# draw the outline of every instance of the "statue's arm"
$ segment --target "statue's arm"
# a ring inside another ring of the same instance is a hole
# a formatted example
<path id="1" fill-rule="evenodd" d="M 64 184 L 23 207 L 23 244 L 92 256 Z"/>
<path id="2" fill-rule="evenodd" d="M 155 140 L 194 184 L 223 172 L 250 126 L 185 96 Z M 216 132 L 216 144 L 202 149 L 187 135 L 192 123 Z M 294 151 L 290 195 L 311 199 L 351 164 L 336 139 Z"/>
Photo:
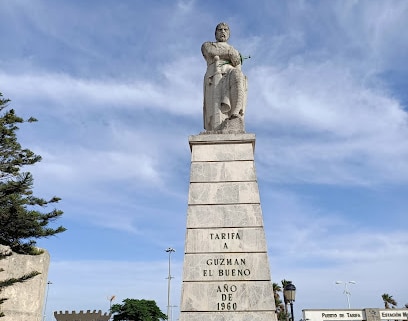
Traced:
<path id="1" fill-rule="evenodd" d="M 240 64 L 241 60 L 239 52 L 233 47 L 226 43 L 222 43 L 204 42 L 201 48 L 202 53 L 204 57 L 207 61 L 212 61 L 216 55 L 222 60 L 226 60 L 231 62 L 234 67 Z"/>
<path id="2" fill-rule="evenodd" d="M 240 54 L 235 48 L 231 47 L 232 48 L 229 52 L 229 59 L 231 62 L 232 66 L 236 67 L 237 66 L 241 64 L 241 56 Z"/>

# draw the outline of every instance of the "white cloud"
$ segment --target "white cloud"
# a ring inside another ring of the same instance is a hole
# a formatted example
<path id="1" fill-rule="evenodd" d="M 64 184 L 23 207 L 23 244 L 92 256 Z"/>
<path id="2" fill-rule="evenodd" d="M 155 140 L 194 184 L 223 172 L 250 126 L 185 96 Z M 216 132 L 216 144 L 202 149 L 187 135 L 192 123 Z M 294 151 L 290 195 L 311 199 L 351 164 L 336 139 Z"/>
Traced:
<path id="1" fill-rule="evenodd" d="M 332 209 L 326 212 L 319 204 L 319 198 L 312 200 L 290 192 L 280 192 L 276 190 L 268 193 L 268 201 L 264 204 L 268 213 L 273 213 L 273 219 L 269 224 L 270 217 L 267 217 L 268 226 L 273 223 L 272 229 L 266 231 L 269 247 L 274 256 L 279 256 L 281 260 L 289 260 L 293 262 L 302 261 L 314 261 L 326 264 L 341 264 L 354 263 L 362 261 L 366 263 L 382 260 L 387 261 L 394 260 L 397 256 L 400 260 L 407 256 L 408 238 L 403 227 L 393 228 L 366 226 L 366 221 L 373 217 L 368 213 L 361 213 L 359 219 L 348 213 L 342 213 L 340 209 Z"/>
<path id="2" fill-rule="evenodd" d="M 327 184 L 353 186 L 359 191 L 387 184 L 404 185 L 408 180 L 407 116 L 402 103 L 384 74 L 391 70 L 406 70 L 407 36 L 405 30 L 408 5 L 407 1 L 320 1 L 318 6 L 301 0 L 288 3 L 267 0 L 255 6 L 248 0 L 245 15 L 224 3 L 184 1 L 164 6 L 135 6 L 111 1 L 99 6 L 75 5 L 71 2 L 55 5 L 49 2 L 14 1 L 3 21 L 9 23 L 3 36 L 15 37 L 2 52 L 1 92 L 13 100 L 12 107 L 40 118 L 39 132 L 23 137 L 44 160 L 33 169 L 36 187 L 61 196 L 66 220 L 74 235 L 93 242 L 120 229 L 127 242 L 133 237 L 135 250 L 143 242 L 143 262 L 131 261 L 132 253 L 122 251 L 117 239 L 111 238 L 112 249 L 106 249 L 105 258 L 112 251 L 123 259 L 97 261 L 91 252 L 89 261 L 52 261 L 50 276 L 49 310 L 108 309 L 108 295 L 117 295 L 118 301 L 126 297 L 154 298 L 165 311 L 167 261 L 144 262 L 151 255 L 153 247 L 171 241 L 182 245 L 188 179 L 189 155 L 186 131 L 201 131 L 201 126 L 190 130 L 188 122 L 201 123 L 202 85 L 205 63 L 199 51 L 201 42 L 213 38 L 213 20 L 227 20 L 235 24 L 232 40 L 243 53 L 253 55 L 242 67 L 249 77 L 249 95 L 246 123 L 257 135 L 256 162 L 259 179 L 281 183 L 301 183 L 305 189 Z M 349 190 L 350 199 L 362 206 L 362 217 L 351 218 L 352 213 L 345 213 L 354 205 L 346 204 L 342 213 L 335 205 L 340 196 L 332 195 L 335 200 L 307 201 L 293 194 L 265 194 L 264 213 L 273 215 L 266 220 L 273 280 L 292 279 L 299 289 L 295 307 L 300 320 L 300 308 L 344 308 L 346 299 L 334 280 L 354 280 L 358 282 L 352 289 L 352 307 L 380 307 L 382 292 L 391 293 L 402 306 L 407 295 L 401 281 L 405 273 L 407 239 L 402 226 L 382 228 L 370 213 L 370 204 L 365 204 Z M 181 280 L 181 262 L 175 260 L 174 303 L 178 305 Z M 84 253 L 80 241 L 58 251 L 60 258 Z M 381 209 L 382 220 L 393 221 L 396 208 L 391 205 L 390 211 Z M 386 208 L 391 201 L 386 194 L 372 202 Z M 394 196 L 402 204 L 405 185 Z M 310 190 L 315 200 L 323 196 Z M 56 122 L 48 127 L 41 119 Z M 67 247 L 78 247 L 77 254 Z"/>
<path id="3" fill-rule="evenodd" d="M 370 2 L 358 1 L 350 1 L 348 2 L 337 2 L 333 9 L 336 13 L 336 16 L 341 27 L 341 31 L 345 33 L 347 37 L 346 49 L 351 49 L 348 55 L 352 56 L 352 52 L 357 49 L 361 52 L 364 52 L 364 58 L 361 62 L 362 66 L 372 65 L 373 69 L 379 71 L 390 68 L 394 68 L 395 64 L 402 63 L 405 59 L 403 53 L 408 50 L 408 35 L 401 32 L 404 28 L 408 11 L 408 4 L 404 1 L 395 1 L 391 2 L 375 1 Z M 404 65 L 400 66 L 405 69 Z"/>
<path id="4" fill-rule="evenodd" d="M 331 61 L 312 63 L 301 61 L 296 61 L 284 68 L 260 67 L 251 70 L 251 79 L 255 90 L 251 104 L 255 109 L 253 113 L 258 122 L 262 119 L 275 124 L 284 124 L 289 127 L 298 126 L 306 130 L 322 132 L 327 131 L 333 134 L 348 137 L 361 135 L 366 133 L 371 134 L 376 132 L 401 130 L 407 124 L 407 115 L 397 101 L 388 95 L 381 87 L 373 88 L 365 85 L 359 75 L 354 73 L 345 65 Z M 247 113 L 251 114 L 250 107 Z"/>
<path id="5" fill-rule="evenodd" d="M 159 261 L 119 261 L 93 260 L 83 261 L 76 260 L 72 261 L 55 261 L 50 264 L 49 278 L 53 283 L 50 287 L 47 309 L 49 315 L 54 311 L 72 311 L 101 309 L 103 313 L 108 311 L 109 305 L 108 297 L 116 295 L 114 303 L 119 303 L 126 298 L 155 300 L 162 311 L 166 314 L 167 298 L 167 284 L 168 264 L 165 260 Z M 181 278 L 181 264 L 173 258 L 172 263 L 173 288 L 172 295 L 172 303 L 179 306 Z M 78 299 L 79 296 L 87 300 Z"/>
<path id="6" fill-rule="evenodd" d="M 354 280 L 358 283 L 352 287 L 351 304 L 353 308 L 382 307 L 381 294 L 386 293 L 392 294 L 402 307 L 407 294 L 405 288 L 401 286 L 401 277 L 405 272 L 403 262 L 408 261 L 408 238 L 403 227 L 374 227 L 371 213 L 362 213 L 359 219 L 335 209 L 331 208 L 331 212 L 324 212 L 320 206 L 305 197 L 301 198 L 295 194 L 276 191 L 268 195 L 268 200 L 264 204 L 265 227 L 273 282 L 280 283 L 281 279 L 292 280 L 297 287 L 297 294 L 295 310 L 300 320 L 301 309 L 317 309 L 328 308 L 335 309 L 346 308 L 346 299 L 342 293 L 343 288 L 335 285 L 336 280 Z"/>
<path id="7" fill-rule="evenodd" d="M 377 87 L 368 86 L 360 80 L 358 75 L 344 65 L 328 61 L 317 63 L 307 63 L 303 61 L 297 61 L 284 68 L 259 67 L 251 70 L 252 85 L 256 88 L 250 99 L 251 103 L 247 109 L 247 119 L 262 127 L 273 139 L 265 140 L 257 151 L 262 162 L 275 169 L 275 176 L 279 179 L 306 181 L 318 183 L 341 184 L 370 184 L 386 181 L 405 182 L 408 178 L 408 167 L 405 160 L 408 155 L 408 144 L 405 138 L 408 134 L 408 116 L 402 105 L 395 99 L 377 82 Z M 396 175 L 395 167 L 399 169 Z"/>
<path id="8" fill-rule="evenodd" d="M 195 107 L 200 106 L 200 95 L 195 95 L 194 92 L 202 92 L 201 82 L 193 81 L 199 68 L 196 67 L 197 60 L 189 58 L 184 58 L 160 67 L 155 80 L 139 79 L 128 81 L 113 79 L 92 79 L 76 78 L 70 75 L 61 73 L 36 73 L 10 74 L 0 73 L 0 82 L 3 92 L 9 97 L 18 97 L 25 102 L 30 102 L 32 106 L 34 101 L 42 102 L 49 111 L 63 115 L 71 115 L 75 113 L 89 113 L 108 108 L 140 110 L 147 109 L 156 109 L 176 115 L 196 115 L 200 114 L 200 109 Z"/>
<path id="9" fill-rule="evenodd" d="M 47 160 L 37 165 L 37 168 L 32 170 L 46 180 L 62 183 L 90 183 L 105 182 L 109 181 L 113 182 L 122 180 L 127 181 L 137 180 L 144 183 L 153 185 L 160 184 L 161 180 L 157 161 L 144 153 L 138 153 L 134 151 L 127 151 L 123 150 L 119 151 L 109 151 L 85 149 L 78 147 L 75 152 L 71 149 L 64 151 L 59 149 L 58 154 L 53 155 L 40 149 L 36 151 Z"/>

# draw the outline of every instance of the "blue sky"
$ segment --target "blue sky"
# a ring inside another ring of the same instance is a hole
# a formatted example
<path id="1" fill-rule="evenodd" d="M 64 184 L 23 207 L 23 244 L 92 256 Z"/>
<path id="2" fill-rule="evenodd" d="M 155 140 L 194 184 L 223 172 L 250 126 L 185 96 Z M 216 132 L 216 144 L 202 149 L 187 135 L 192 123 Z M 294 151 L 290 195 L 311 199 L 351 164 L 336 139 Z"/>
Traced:
<path id="1" fill-rule="evenodd" d="M 18 134 L 22 144 L 43 156 L 43 161 L 30 170 L 34 174 L 36 195 L 44 197 L 59 196 L 64 215 L 59 222 L 69 229 L 66 233 L 37 243 L 49 250 L 51 257 L 49 276 L 51 283 L 47 308 L 47 320 L 53 320 L 52 311 L 100 309 L 107 312 L 109 296 L 116 295 L 116 304 L 127 297 L 153 299 L 166 312 L 168 257 L 164 250 L 170 246 L 177 250 L 172 257 L 172 304 L 179 306 L 190 165 L 189 136 L 202 132 L 202 81 L 206 66 L 200 51 L 201 43 L 214 39 L 215 24 L 225 20 L 231 27 L 230 43 L 250 58 L 242 66 L 250 84 L 245 129 L 257 137 L 255 155 L 273 281 L 292 280 L 297 287 L 296 314 L 300 320 L 302 309 L 345 308 L 347 303 L 342 286 L 335 285 L 336 280 L 356 280 L 351 287 L 351 306 L 355 308 L 382 307 L 381 294 L 390 293 L 402 307 L 408 300 L 408 291 L 405 283 L 408 258 L 407 210 L 408 206 L 408 63 L 408 2 L 403 0 L 291 1 L 269 0 L 213 1 L 69 0 L 0 0 L 0 90 L 20 115 L 38 117 L 39 123 L 23 126 Z M 177 319 L 179 309 L 175 306 L 173 320 Z"/>

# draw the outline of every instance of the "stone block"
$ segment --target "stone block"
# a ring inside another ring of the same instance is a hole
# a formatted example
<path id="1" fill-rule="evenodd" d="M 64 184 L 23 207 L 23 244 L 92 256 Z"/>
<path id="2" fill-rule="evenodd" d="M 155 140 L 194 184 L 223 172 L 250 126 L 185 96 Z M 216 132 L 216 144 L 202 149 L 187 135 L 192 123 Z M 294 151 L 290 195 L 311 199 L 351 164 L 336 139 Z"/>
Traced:
<path id="1" fill-rule="evenodd" d="M 259 227 L 263 226 L 262 212 L 260 204 L 230 204 L 228 205 L 197 205 L 188 207 L 187 220 L 187 228 L 199 228 L 206 227 L 210 228 L 225 227 Z"/>
<path id="2" fill-rule="evenodd" d="M 186 241 L 185 252 L 188 253 L 229 252 L 266 252 L 266 242 L 263 228 L 222 228 L 218 229 L 188 229 L 186 235 Z"/>
<path id="3" fill-rule="evenodd" d="M 245 134 L 238 133 L 233 134 L 215 134 L 205 135 L 207 134 L 193 135 L 189 136 L 189 142 L 190 146 L 200 145 L 207 144 L 213 145 L 222 144 L 235 144 L 250 143 L 254 148 L 255 144 L 255 140 L 256 136 L 252 133 L 243 133 Z"/>
<path id="4" fill-rule="evenodd" d="M 255 181 L 256 177 L 254 165 L 253 161 L 238 161 L 234 162 L 196 162 L 191 164 L 190 182 L 221 182 L 244 181 Z"/>
<path id="5" fill-rule="evenodd" d="M 226 313 L 222 312 L 185 312 L 180 315 L 179 321 L 228 321 L 267 321 L 276 320 L 276 311 L 257 311 L 255 312 L 247 311 L 245 312 L 230 312 Z"/>
<path id="6" fill-rule="evenodd" d="M 246 144 L 236 144 L 234 145 L 230 144 L 208 145 L 199 145 L 193 146 L 192 153 L 191 162 L 220 161 L 254 161 L 253 149 L 252 144 L 248 143 Z"/>
<path id="7" fill-rule="evenodd" d="M 380 310 L 376 308 L 367 308 L 362 311 L 364 311 L 365 319 L 367 321 L 381 321 L 381 317 Z"/>
<path id="8" fill-rule="evenodd" d="M 258 184 L 255 182 L 221 182 L 219 183 L 191 183 L 189 190 L 189 204 L 228 204 L 251 203 L 260 203 Z"/>
<path id="9" fill-rule="evenodd" d="M 250 281 L 238 282 L 225 281 L 223 282 L 183 282 L 183 292 L 181 304 L 181 311 L 193 312 L 194 311 L 212 312 L 229 311 L 247 311 L 256 310 L 260 311 L 271 310 L 275 310 L 273 300 L 273 294 L 272 283 L 269 281 Z"/>
<path id="10" fill-rule="evenodd" d="M 266 253 L 241 253 L 215 254 L 207 253 L 205 254 L 186 254 L 184 259 L 183 280 L 186 281 L 233 281 L 270 280 L 270 272 Z"/>

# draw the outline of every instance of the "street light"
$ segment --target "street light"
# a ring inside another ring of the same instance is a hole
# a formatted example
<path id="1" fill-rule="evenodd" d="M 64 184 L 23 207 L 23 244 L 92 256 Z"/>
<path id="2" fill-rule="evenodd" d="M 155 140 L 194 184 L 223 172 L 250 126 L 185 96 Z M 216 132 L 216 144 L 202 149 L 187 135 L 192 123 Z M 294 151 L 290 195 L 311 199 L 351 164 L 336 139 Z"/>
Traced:
<path id="1" fill-rule="evenodd" d="M 350 309 L 350 297 L 351 293 L 348 289 L 348 284 L 356 284 L 356 282 L 354 281 L 337 281 L 334 283 L 339 284 L 343 284 L 345 285 L 344 294 L 346 295 L 347 299 L 348 309 Z"/>
<path id="2" fill-rule="evenodd" d="M 45 321 L 46 317 L 46 313 L 47 303 L 48 299 L 49 287 L 52 283 L 53 282 L 49 281 L 48 280 L 47 285 L 46 297 L 44 306 L 43 321 Z"/>
<path id="3" fill-rule="evenodd" d="M 113 300 L 117 297 L 114 295 L 110 296 L 106 299 L 108 299 L 110 303 L 109 304 L 109 312 L 111 309 Z"/>
<path id="4" fill-rule="evenodd" d="M 291 311 L 291 321 L 294 321 L 293 302 L 295 301 L 296 289 L 295 285 L 290 282 L 284 287 L 283 293 L 284 291 L 284 297 L 287 302 L 290 303 Z"/>
<path id="5" fill-rule="evenodd" d="M 168 254 L 169 252 L 168 269 L 168 289 L 167 306 L 167 320 L 170 321 L 172 321 L 169 319 L 170 311 L 170 307 L 171 309 L 170 302 L 170 285 L 172 276 L 171 275 L 171 253 L 175 252 L 175 250 L 174 249 L 169 247 L 165 250 Z"/>

